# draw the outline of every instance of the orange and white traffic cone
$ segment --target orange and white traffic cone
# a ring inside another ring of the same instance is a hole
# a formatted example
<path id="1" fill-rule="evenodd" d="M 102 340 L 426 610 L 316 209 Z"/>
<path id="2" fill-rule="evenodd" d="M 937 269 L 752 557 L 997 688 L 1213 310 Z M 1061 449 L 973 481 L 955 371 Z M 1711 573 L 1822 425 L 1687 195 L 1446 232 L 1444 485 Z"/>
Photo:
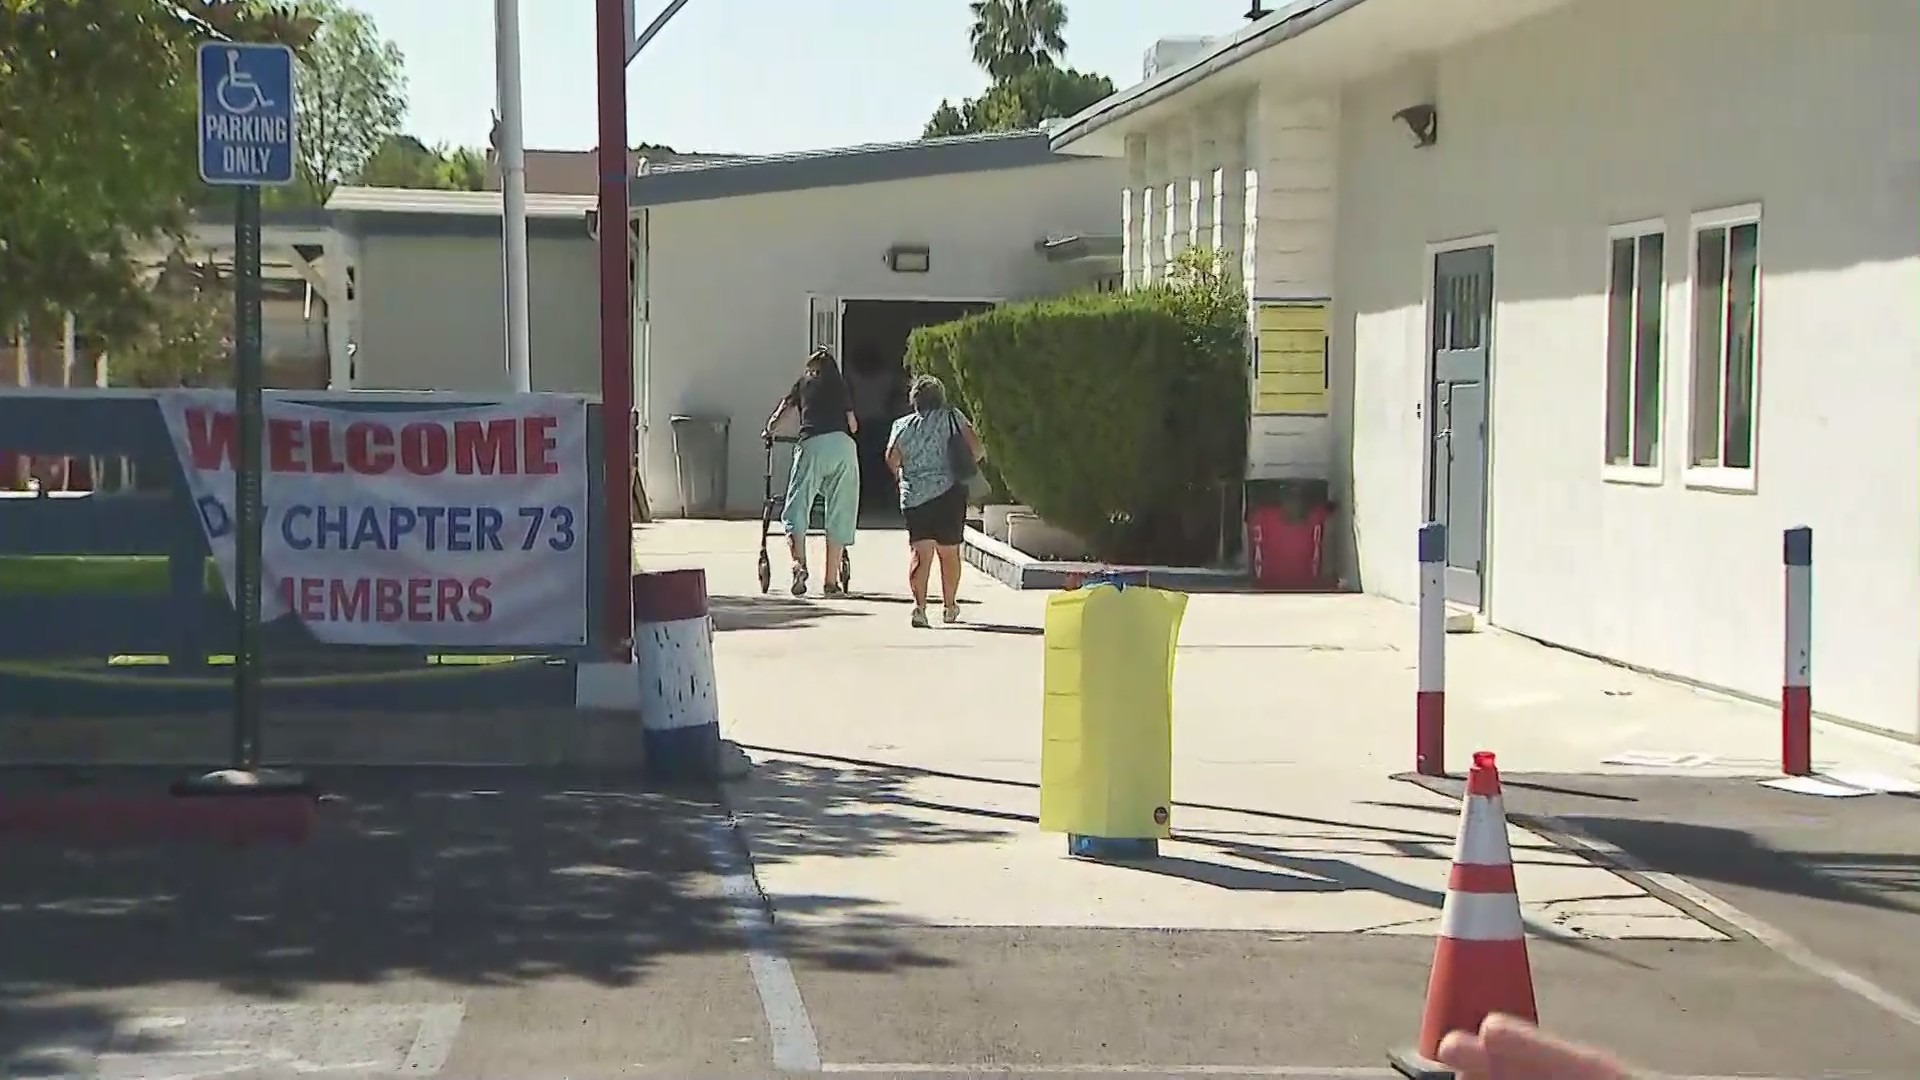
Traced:
<path id="1" fill-rule="evenodd" d="M 1434 1060 L 1441 1040 L 1451 1031 L 1476 1032 L 1489 1014 L 1502 1013 L 1537 1023 L 1537 1008 L 1494 753 L 1475 752 L 1466 787 L 1462 819 L 1429 982 L 1418 1046 L 1388 1055 L 1393 1068 L 1411 1080 L 1452 1080 L 1455 1072 Z"/>

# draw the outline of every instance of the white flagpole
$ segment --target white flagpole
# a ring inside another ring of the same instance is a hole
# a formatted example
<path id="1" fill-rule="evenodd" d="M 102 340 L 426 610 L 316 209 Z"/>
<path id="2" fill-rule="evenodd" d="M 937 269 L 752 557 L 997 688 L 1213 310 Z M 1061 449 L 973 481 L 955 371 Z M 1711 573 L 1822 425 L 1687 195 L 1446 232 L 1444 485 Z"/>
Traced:
<path id="1" fill-rule="evenodd" d="M 527 392 L 531 390 L 525 158 L 522 106 L 519 0 L 495 0 L 499 131 L 497 150 L 501 167 L 503 208 L 503 250 L 505 269 L 506 329 L 507 366 L 513 391 Z"/>

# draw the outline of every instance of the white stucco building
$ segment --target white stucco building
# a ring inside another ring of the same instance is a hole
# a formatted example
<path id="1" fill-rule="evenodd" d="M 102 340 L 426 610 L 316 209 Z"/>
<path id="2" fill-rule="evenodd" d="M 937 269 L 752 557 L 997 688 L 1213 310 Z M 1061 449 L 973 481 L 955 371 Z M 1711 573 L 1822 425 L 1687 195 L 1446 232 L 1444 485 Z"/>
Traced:
<path id="1" fill-rule="evenodd" d="M 506 363 L 501 193 L 379 188 L 339 188 L 327 203 L 337 235 L 336 260 L 351 273 L 330 278 L 338 294 L 329 308 L 330 384 L 334 389 L 425 389 L 483 393 L 506 391 L 511 386 Z M 591 196 L 535 193 L 527 196 L 531 380 L 534 390 L 591 393 L 599 391 L 598 262 L 587 216 L 597 201 Z"/>
<path id="2" fill-rule="evenodd" d="M 1250 473 L 1327 477 L 1342 505 L 1331 556 L 1363 589 L 1406 600 L 1415 595 L 1415 529 L 1429 517 L 1449 524 L 1450 597 L 1520 634 L 1757 697 L 1777 698 L 1781 681 L 1781 530 L 1802 523 L 1815 529 L 1814 696 L 1817 710 L 1909 738 L 1920 737 L 1920 50 L 1920 1 L 1900 0 L 1295 0 L 1236 34 L 1189 49 L 1190 58 L 1076 116 L 1054 134 L 1054 149 L 1125 161 L 1125 260 L 1130 281 L 1151 280 L 1187 244 L 1219 245 L 1243 270 L 1264 327 Z M 1303 356 L 1299 333 L 1324 332 L 1324 367 L 1270 358 Z"/>
<path id="3" fill-rule="evenodd" d="M 759 511 L 764 460 L 758 433 L 775 400 L 791 385 L 812 345 L 875 350 L 895 361 L 911 326 L 950 319 L 982 305 L 1120 283 L 1120 252 L 1113 194 L 1124 181 L 1123 165 L 1102 158 L 1055 153 L 1043 131 L 882 144 L 790 154 L 644 162 L 632 182 L 635 404 L 641 416 L 641 472 L 655 513 L 673 515 L 681 509 L 670 421 L 675 414 L 731 419 L 725 509 L 738 515 Z M 333 386 L 371 389 L 506 390 L 500 193 L 348 188 L 331 198 L 343 264 L 353 267 L 353 288 L 337 305 Z M 595 394 L 599 389 L 597 262 L 593 196 L 536 193 L 528 197 L 531 369 L 534 388 Z"/>
<path id="4" fill-rule="evenodd" d="M 1090 285 L 1103 273 L 1119 271 L 1118 251 L 1108 256 L 1101 241 L 1116 233 L 1113 193 L 1124 180 L 1118 163 L 1053 153 L 1043 132 L 1026 132 L 647 167 L 631 186 L 642 258 L 636 340 L 645 480 L 656 511 L 672 515 L 679 507 L 669 420 L 675 413 L 732 418 L 726 503 L 736 514 L 758 511 L 764 460 L 758 433 L 774 402 L 793 384 L 811 345 L 831 345 L 846 360 L 868 345 L 895 361 L 911 325 L 945 321 L 983 304 L 1055 294 Z"/>

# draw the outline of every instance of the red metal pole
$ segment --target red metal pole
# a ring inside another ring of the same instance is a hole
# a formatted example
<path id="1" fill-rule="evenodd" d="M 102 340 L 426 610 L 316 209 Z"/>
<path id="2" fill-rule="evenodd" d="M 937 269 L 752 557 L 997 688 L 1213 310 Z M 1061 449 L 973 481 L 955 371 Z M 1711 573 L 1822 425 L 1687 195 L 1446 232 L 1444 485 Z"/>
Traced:
<path id="1" fill-rule="evenodd" d="M 602 424 L 606 565 L 604 637 L 613 660 L 630 663 L 632 655 L 632 542 L 633 400 L 631 303 L 628 272 L 629 244 L 626 59 L 629 32 L 624 0 L 596 0 L 596 59 L 598 94 L 598 190 Z"/>

